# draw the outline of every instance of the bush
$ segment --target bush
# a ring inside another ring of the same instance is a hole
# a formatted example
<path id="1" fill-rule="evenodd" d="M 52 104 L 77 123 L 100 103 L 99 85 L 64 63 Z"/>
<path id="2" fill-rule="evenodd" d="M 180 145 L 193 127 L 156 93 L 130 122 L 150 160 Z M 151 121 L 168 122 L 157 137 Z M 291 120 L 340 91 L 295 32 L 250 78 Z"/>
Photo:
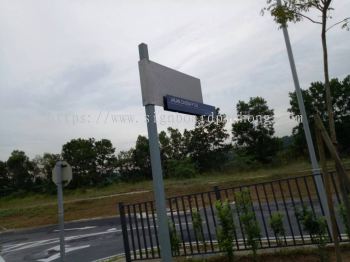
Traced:
<path id="1" fill-rule="evenodd" d="M 234 237 L 234 232 L 235 228 L 234 223 L 233 216 L 230 205 L 229 204 L 227 200 L 222 203 L 219 199 L 215 204 L 216 209 L 219 223 L 219 227 L 217 229 L 217 237 L 219 246 L 222 251 L 226 252 L 229 259 L 229 261 L 233 261 L 234 255 L 233 245 Z"/>
<path id="2" fill-rule="evenodd" d="M 286 236 L 285 235 L 285 230 L 283 224 L 283 214 L 279 212 L 275 212 L 271 214 L 270 223 L 270 225 L 276 237 L 277 245 L 280 246 L 282 245 L 282 237 Z"/>
<path id="3" fill-rule="evenodd" d="M 344 204 L 340 204 L 339 206 L 339 210 L 338 211 L 345 228 L 345 231 L 349 239 L 350 239 L 350 227 L 349 222 L 347 216 L 346 208 Z"/>
<path id="4" fill-rule="evenodd" d="M 166 161 L 165 166 L 166 176 L 170 178 L 190 178 L 195 176 L 197 172 L 195 165 L 192 163 L 190 159 L 178 160 L 173 160 L 171 159 Z"/>
<path id="5" fill-rule="evenodd" d="M 172 253 L 173 256 L 176 256 L 180 255 L 180 239 L 176 231 L 176 229 L 175 224 L 170 221 L 168 222 L 169 228 L 170 241 Z"/>
<path id="6" fill-rule="evenodd" d="M 247 244 L 252 248 L 253 256 L 253 261 L 257 261 L 257 250 L 259 246 L 259 240 L 261 236 L 260 229 L 255 213 L 253 210 L 253 205 L 252 201 L 250 197 L 250 193 L 248 189 L 242 191 L 235 194 L 237 208 L 240 215 L 240 220 L 243 226 L 243 229 L 247 238 Z"/>
<path id="7" fill-rule="evenodd" d="M 233 159 L 229 161 L 229 162 L 225 164 L 224 169 L 235 170 L 240 171 L 244 171 L 255 170 L 261 168 L 263 165 L 259 162 L 256 160 L 254 160 L 252 156 L 241 154 L 234 154 Z"/>
<path id="8" fill-rule="evenodd" d="M 198 210 L 194 209 L 192 211 L 192 223 L 196 239 L 198 242 L 198 240 L 202 242 L 203 246 L 205 246 L 205 242 L 203 230 L 203 223 L 202 218 Z"/>
<path id="9" fill-rule="evenodd" d="M 300 210 L 296 210 L 296 216 L 303 226 L 303 229 L 309 233 L 311 237 L 311 241 L 318 246 L 319 251 L 320 259 L 323 262 L 328 260 L 327 253 L 325 249 L 326 245 L 328 239 L 326 233 L 327 228 L 327 224 L 325 218 L 322 216 L 317 217 L 310 209 L 304 206 L 300 212 Z"/>

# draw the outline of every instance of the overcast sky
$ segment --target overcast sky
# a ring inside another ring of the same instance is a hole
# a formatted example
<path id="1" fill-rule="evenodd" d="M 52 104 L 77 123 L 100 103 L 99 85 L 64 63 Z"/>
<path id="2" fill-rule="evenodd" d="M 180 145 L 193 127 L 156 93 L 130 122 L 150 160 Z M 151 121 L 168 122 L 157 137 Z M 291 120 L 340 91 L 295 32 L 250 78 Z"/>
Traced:
<path id="1" fill-rule="evenodd" d="M 23 150 L 31 157 L 44 152 L 60 153 L 62 144 L 73 138 L 84 137 L 106 138 L 111 140 L 118 151 L 127 149 L 133 145 L 138 134 L 146 135 L 146 124 L 141 120 L 144 115 L 142 104 L 137 63 L 138 59 L 138 43 L 145 42 L 149 47 L 150 59 L 201 79 L 204 102 L 219 107 L 227 115 L 235 115 L 235 105 L 238 100 L 246 100 L 252 96 L 263 96 L 276 114 L 276 135 L 289 135 L 294 124 L 286 111 L 289 106 L 288 92 L 294 89 L 282 33 L 269 15 L 261 16 L 260 11 L 265 4 L 265 0 L 234 1 L 190 0 L 158 0 L 140 1 L 132 0 L 94 1 L 82 0 L 32 1 L 0 0 L 0 160 L 6 160 L 13 149 Z M 306 88 L 310 82 L 323 79 L 320 27 L 305 21 L 289 28 L 301 85 Z M 341 78 L 350 73 L 350 33 L 337 28 L 329 32 L 329 56 L 331 76 Z M 334 20 L 349 16 L 350 1 L 334 0 Z M 137 119 L 138 123 L 116 123 L 112 118 L 121 114 L 131 114 Z M 193 124 L 174 123 L 172 127 L 191 128 Z M 166 128 L 165 124 L 159 126 L 160 131 Z M 156 112 L 161 115 L 164 110 L 160 109 Z"/>

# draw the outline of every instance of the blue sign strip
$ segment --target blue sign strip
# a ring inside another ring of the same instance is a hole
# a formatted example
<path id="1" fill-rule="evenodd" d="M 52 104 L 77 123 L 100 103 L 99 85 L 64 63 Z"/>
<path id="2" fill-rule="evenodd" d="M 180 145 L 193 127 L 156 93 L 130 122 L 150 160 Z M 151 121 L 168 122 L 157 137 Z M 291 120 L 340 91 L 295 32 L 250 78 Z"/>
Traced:
<path id="1" fill-rule="evenodd" d="M 201 116 L 207 116 L 214 115 L 215 117 L 215 107 L 213 106 L 197 102 L 181 98 L 168 95 L 164 96 L 164 109 L 168 111 L 178 112 L 181 113 L 194 115 Z"/>

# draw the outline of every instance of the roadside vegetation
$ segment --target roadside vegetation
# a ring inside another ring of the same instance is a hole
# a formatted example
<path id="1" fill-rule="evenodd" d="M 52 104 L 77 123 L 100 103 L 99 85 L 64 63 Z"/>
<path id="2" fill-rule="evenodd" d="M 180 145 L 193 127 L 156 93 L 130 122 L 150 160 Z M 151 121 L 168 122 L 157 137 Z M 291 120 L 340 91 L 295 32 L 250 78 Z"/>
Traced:
<path id="1" fill-rule="evenodd" d="M 7 229 L 52 224 L 56 223 L 56 188 L 51 179 L 51 171 L 57 159 L 63 159 L 71 164 L 74 176 L 72 181 L 65 190 L 65 217 L 67 221 L 76 219 L 116 215 L 116 202 L 135 202 L 153 199 L 148 139 L 140 135 L 137 139 L 135 146 L 129 150 L 117 153 L 109 139 L 74 139 L 64 144 L 60 154 L 46 153 L 31 160 L 23 151 L 14 150 L 6 162 L 0 161 L 0 229 Z M 197 118 L 194 129 L 181 131 L 170 127 L 159 134 L 161 156 L 165 179 L 166 192 L 168 196 L 211 190 L 214 185 L 225 187 L 292 176 L 310 174 L 310 166 L 307 159 L 307 150 L 302 125 L 297 122 L 291 136 L 279 138 L 275 136 L 274 123 L 274 112 L 263 97 L 253 97 L 246 101 L 239 101 L 236 105 L 238 121 L 234 122 L 229 131 L 226 116 L 217 109 L 217 118 Z M 348 114 L 348 107 L 350 103 L 350 75 L 342 80 L 332 79 L 330 83 L 332 88 L 334 105 L 337 109 L 337 119 L 336 126 L 340 152 L 345 160 L 349 155 L 350 141 L 350 118 Z M 313 130 L 313 122 L 312 115 L 317 107 L 322 113 L 324 85 L 315 81 L 304 93 L 305 105 L 310 117 L 311 130 Z M 290 116 L 297 118 L 299 113 L 295 93 L 290 93 Z M 327 114 L 321 116 L 327 123 Z"/>
<path id="2" fill-rule="evenodd" d="M 308 247 L 306 248 L 285 248 L 278 250 L 270 251 L 266 250 L 260 252 L 257 256 L 258 261 L 263 262 L 293 262 L 297 261 L 302 262 L 319 262 L 320 260 L 317 248 Z M 174 262 L 230 262 L 229 257 L 223 254 L 219 255 L 212 255 L 205 258 L 190 258 L 180 257 L 174 258 Z M 251 262 L 252 260 L 251 256 L 245 252 L 239 252 L 235 257 L 235 262 Z M 347 244 L 342 246 L 342 254 L 344 261 L 350 261 L 350 246 Z M 325 249 L 330 262 L 336 262 L 336 259 L 334 255 L 334 250 L 332 247 L 328 247 Z M 125 261 L 124 257 L 115 257 L 109 259 L 103 262 L 120 262 Z"/>

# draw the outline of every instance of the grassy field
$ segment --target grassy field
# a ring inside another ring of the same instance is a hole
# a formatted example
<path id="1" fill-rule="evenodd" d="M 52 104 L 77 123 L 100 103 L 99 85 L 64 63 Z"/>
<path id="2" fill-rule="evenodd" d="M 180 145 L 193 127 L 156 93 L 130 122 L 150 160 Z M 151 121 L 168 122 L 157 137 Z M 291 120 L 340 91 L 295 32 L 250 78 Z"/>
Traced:
<path id="1" fill-rule="evenodd" d="M 65 208 L 65 220 L 70 221 L 80 219 L 99 217 L 113 216 L 117 214 L 117 202 L 131 203 L 145 201 L 153 199 L 152 185 L 152 181 L 143 181 L 136 183 L 118 183 L 105 187 L 101 187 L 72 190 L 65 190 L 64 194 Z M 206 173 L 190 179 L 165 179 L 165 188 L 167 196 L 172 196 L 211 190 L 213 186 L 228 187 L 282 178 L 290 176 L 294 176 L 310 174 L 310 164 L 306 161 L 297 161 L 293 163 L 278 167 L 262 168 L 257 170 L 240 172 L 236 171 L 226 172 L 214 172 Z M 0 200 L 0 230 L 4 230 L 39 226 L 53 224 L 57 223 L 57 202 L 56 195 L 33 194 L 29 194 L 23 197 L 5 197 Z M 350 160 L 345 161 L 347 167 L 350 167 Z"/>

